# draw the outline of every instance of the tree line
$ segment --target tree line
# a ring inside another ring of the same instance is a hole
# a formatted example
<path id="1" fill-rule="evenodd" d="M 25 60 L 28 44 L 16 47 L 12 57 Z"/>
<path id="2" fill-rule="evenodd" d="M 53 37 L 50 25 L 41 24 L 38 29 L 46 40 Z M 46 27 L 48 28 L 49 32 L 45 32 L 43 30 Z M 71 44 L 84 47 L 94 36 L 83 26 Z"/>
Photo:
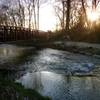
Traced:
<path id="1" fill-rule="evenodd" d="M 71 40 L 89 40 L 89 39 L 94 41 L 97 39 L 99 42 L 100 40 L 100 20 L 100 15 L 98 20 L 91 21 L 88 17 L 88 9 L 91 9 L 91 13 L 93 12 L 97 12 L 100 7 L 100 0 L 50 0 L 53 1 L 53 5 L 55 12 L 55 13 L 57 20 L 56 30 L 59 31 L 58 34 L 61 33 L 62 36 L 64 34 L 65 39 L 66 37 Z M 31 29 L 39 30 L 39 17 L 41 17 L 39 14 L 41 7 L 41 5 L 51 1 L 47 0 L 1 0 L 0 3 L 0 25 L 12 26 L 21 27 L 26 27 L 26 25 L 29 29 L 33 28 Z M 95 16 L 94 14 L 93 16 Z M 86 38 L 87 37 L 89 38 Z"/>
<path id="2" fill-rule="evenodd" d="M 79 21 L 83 21 L 83 25 L 87 24 L 88 26 L 90 22 L 89 23 L 88 16 L 88 11 L 86 10 L 90 9 L 92 14 L 92 12 L 96 12 L 97 9 L 100 9 L 100 0 L 56 0 L 56 2 L 54 6 L 56 15 L 57 16 L 59 20 L 59 24 L 62 29 L 66 29 L 67 30 L 71 28 L 76 25 Z M 94 23 L 96 23 L 95 21 L 97 20 L 95 20 Z M 100 22 L 100 19 L 99 20 Z"/>
<path id="3" fill-rule="evenodd" d="M 0 25 L 13 26 L 24 27 L 28 27 L 30 30 L 30 28 L 35 29 L 39 29 L 39 10 L 41 5 L 47 2 L 46 0 L 1 0 L 0 3 Z"/>
<path id="4" fill-rule="evenodd" d="M 58 17 L 59 23 L 57 23 L 59 27 L 56 28 L 58 28 L 57 30 L 59 34 L 57 35 L 61 37 L 61 34 L 65 33 L 64 36 L 68 38 L 66 39 L 72 40 L 79 41 L 77 40 L 82 41 L 88 41 L 92 42 L 93 40 L 93 42 L 98 40 L 100 42 L 100 11 L 99 13 L 100 5 L 100 0 L 56 0 L 56 3 L 54 5 L 55 12 L 57 19 Z M 87 14 L 91 13 L 91 18 L 93 15 L 93 18 L 96 17 L 95 13 L 98 13 L 99 15 L 98 14 L 98 19 L 89 19 L 89 15 Z M 90 12 L 87 11 L 90 10 Z"/>

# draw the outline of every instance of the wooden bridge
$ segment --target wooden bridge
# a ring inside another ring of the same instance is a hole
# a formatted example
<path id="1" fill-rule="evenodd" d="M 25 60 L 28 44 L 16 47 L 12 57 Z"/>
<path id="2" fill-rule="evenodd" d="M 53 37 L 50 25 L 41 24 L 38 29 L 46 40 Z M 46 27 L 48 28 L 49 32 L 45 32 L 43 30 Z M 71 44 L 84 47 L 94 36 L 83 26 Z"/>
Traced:
<path id="1" fill-rule="evenodd" d="M 47 40 L 48 36 L 47 32 L 39 32 L 38 30 L 34 30 L 27 28 L 20 27 L 10 26 L 6 26 L 2 25 L 1 27 L 0 25 L 0 42 L 12 41 L 23 40 L 35 39 L 42 38 L 46 38 Z"/>

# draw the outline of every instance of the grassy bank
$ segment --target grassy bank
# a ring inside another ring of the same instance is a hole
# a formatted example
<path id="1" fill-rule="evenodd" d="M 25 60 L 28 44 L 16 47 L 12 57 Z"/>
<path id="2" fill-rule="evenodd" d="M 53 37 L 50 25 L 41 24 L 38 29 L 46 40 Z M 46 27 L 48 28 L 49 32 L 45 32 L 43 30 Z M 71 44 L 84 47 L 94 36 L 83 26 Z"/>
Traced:
<path id="1" fill-rule="evenodd" d="M 45 97 L 41 95 L 37 92 L 34 90 L 29 89 L 25 89 L 21 84 L 10 81 L 4 80 L 0 80 L 0 100 L 50 100 L 50 98 L 49 97 Z"/>

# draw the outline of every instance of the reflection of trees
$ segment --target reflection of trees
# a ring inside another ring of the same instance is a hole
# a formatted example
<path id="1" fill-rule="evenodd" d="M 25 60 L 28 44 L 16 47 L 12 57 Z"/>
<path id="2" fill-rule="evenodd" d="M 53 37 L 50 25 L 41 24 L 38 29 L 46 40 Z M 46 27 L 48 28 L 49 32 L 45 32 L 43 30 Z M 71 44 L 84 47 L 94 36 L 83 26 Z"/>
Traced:
<path id="1" fill-rule="evenodd" d="M 97 100 L 99 99 L 96 99 L 100 97 L 100 93 L 99 89 L 100 91 L 99 86 L 100 83 L 97 82 L 96 77 L 89 77 L 85 76 L 87 77 L 78 77 L 80 78 L 76 77 L 75 76 L 75 81 L 72 81 L 75 83 L 72 83 L 72 86 L 76 86 L 74 87 L 76 92 L 74 93 L 73 91 L 72 95 L 74 95 L 71 97 L 76 97 L 77 95 L 77 99 L 82 100 Z"/>
<path id="2" fill-rule="evenodd" d="M 86 100 L 88 97 L 88 100 L 95 100 L 97 96 L 98 99 L 99 94 L 100 94 L 98 86 L 99 82 L 98 84 L 95 78 L 96 77 L 82 77 L 78 78 L 80 77 L 74 77 L 68 76 L 63 80 L 66 80 L 66 99 L 68 99 L 75 100 L 73 99 L 77 100 L 75 98 L 79 99 L 79 100 L 83 99 L 81 100 Z M 75 89 L 75 93 L 74 91 Z"/>
<path id="3" fill-rule="evenodd" d="M 92 99 L 95 100 L 99 98 L 100 98 L 100 83 L 99 78 L 95 77 L 92 77 L 91 80 L 91 86 L 92 84 L 91 91 L 93 93 L 89 94 L 92 95 Z"/>
<path id="4" fill-rule="evenodd" d="M 39 72 L 35 72 L 33 73 L 28 73 L 19 80 L 26 88 L 31 88 L 37 90 L 39 90 L 43 88 L 41 80 L 41 73 Z"/>
<path id="5" fill-rule="evenodd" d="M 30 72 L 31 75 L 30 76 L 32 80 L 31 83 L 32 81 L 33 86 L 32 87 L 36 89 L 36 90 L 42 88 L 43 86 L 42 87 L 41 77 L 41 73 L 39 65 L 36 60 L 33 60 L 32 66 L 31 70 L 33 71 L 32 75 Z"/>
<path id="6" fill-rule="evenodd" d="M 15 57 L 20 54 L 21 54 L 21 50 L 17 49 L 19 48 L 6 46 L 1 48 L 0 49 L 0 56 L 2 57 L 6 57 L 4 58 L 8 57 L 12 58 L 10 57 Z"/>
<path id="7" fill-rule="evenodd" d="M 69 75 L 65 77 L 63 77 L 64 79 L 62 80 L 65 80 L 66 90 L 65 88 L 66 93 L 65 91 L 66 95 L 65 93 L 66 99 L 67 100 L 68 98 L 68 100 L 72 99 L 70 100 L 74 100 L 73 99 L 71 92 L 71 89 L 72 85 L 71 87 L 72 83 L 72 79 L 70 78 L 73 78 Z"/>
<path id="8" fill-rule="evenodd" d="M 33 82 L 34 85 L 34 87 L 37 91 L 39 88 L 39 90 L 43 88 L 42 82 L 41 79 L 41 72 L 37 72 L 35 75 L 34 84 Z"/>

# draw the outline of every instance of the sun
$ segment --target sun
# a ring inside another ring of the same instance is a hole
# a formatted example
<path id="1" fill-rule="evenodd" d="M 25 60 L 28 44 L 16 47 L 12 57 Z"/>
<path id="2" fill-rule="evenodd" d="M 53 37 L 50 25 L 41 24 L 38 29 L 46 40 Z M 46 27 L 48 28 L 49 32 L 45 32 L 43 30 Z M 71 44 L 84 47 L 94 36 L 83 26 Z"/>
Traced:
<path id="1" fill-rule="evenodd" d="M 87 16 L 89 21 L 93 22 L 98 21 L 99 17 L 99 16 L 98 12 L 94 11 L 89 11 L 88 9 Z"/>
<path id="2" fill-rule="evenodd" d="M 40 9 L 40 16 L 39 29 L 44 31 L 53 30 L 51 31 L 55 30 L 56 21 L 56 17 L 54 15 L 53 7 L 50 5 L 47 6 Z"/>

